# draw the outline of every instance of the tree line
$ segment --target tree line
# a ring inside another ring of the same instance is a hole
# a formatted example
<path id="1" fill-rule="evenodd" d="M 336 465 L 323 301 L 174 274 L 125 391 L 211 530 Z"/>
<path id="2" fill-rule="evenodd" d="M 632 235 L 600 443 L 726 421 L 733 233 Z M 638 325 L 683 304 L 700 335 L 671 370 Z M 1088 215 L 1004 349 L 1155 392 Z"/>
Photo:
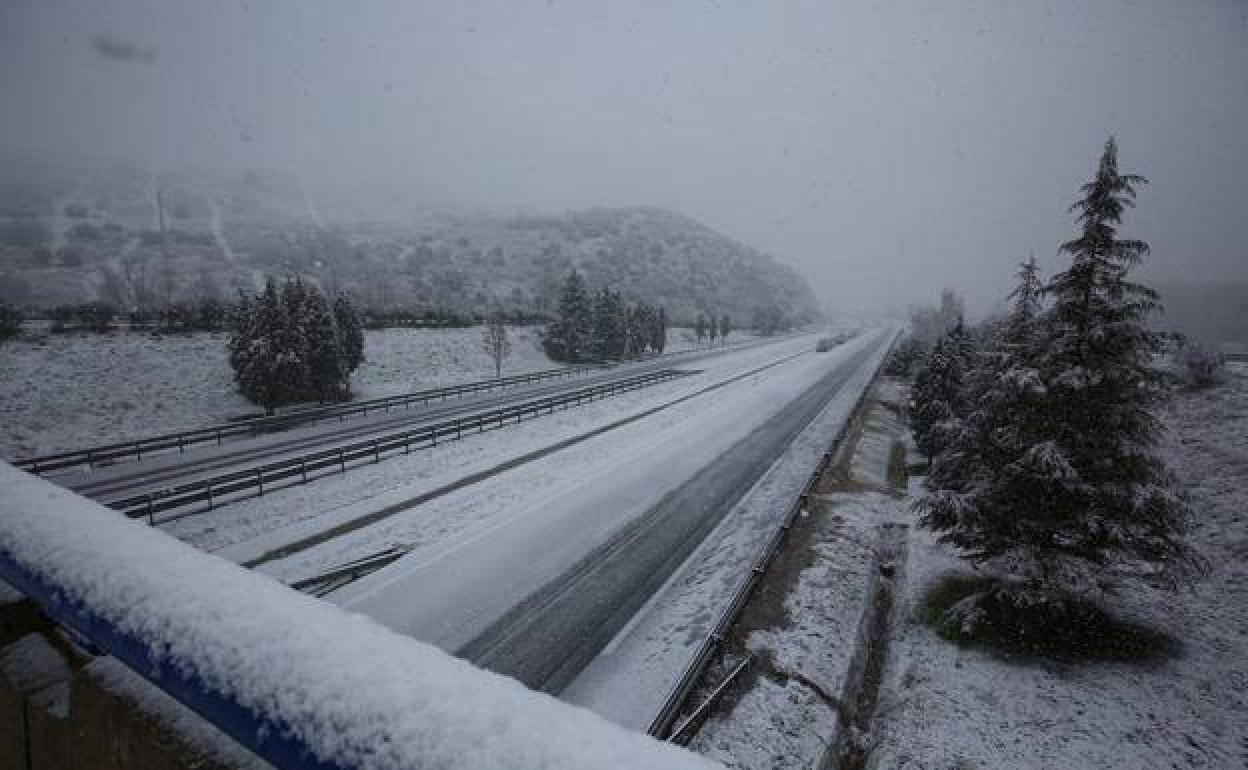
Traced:
<path id="1" fill-rule="evenodd" d="M 700 313 L 696 319 L 694 325 L 695 336 L 699 346 L 704 339 L 709 338 L 709 342 L 712 346 L 718 338 L 722 344 L 726 344 L 728 335 L 735 330 L 732 324 L 732 319 L 726 313 L 717 319 L 713 314 L 708 317 Z"/>
<path id="2" fill-rule="evenodd" d="M 662 353 L 665 347 L 668 321 L 665 308 L 640 302 L 635 304 L 625 303 L 620 293 L 607 287 L 591 293 L 579 271 L 573 270 L 561 287 L 555 318 L 547 324 L 542 335 L 542 347 L 552 360 L 568 363 L 615 360 L 638 356 L 648 351 Z"/>
<path id="3" fill-rule="evenodd" d="M 958 604 L 948 623 L 964 628 L 992 618 L 992 607 L 1032 613 L 1063 606 L 1064 598 L 1086 594 L 1113 565 L 1189 566 L 1194 562 L 1181 536 L 1187 510 L 1157 450 L 1161 425 L 1155 409 L 1169 391 L 1166 379 L 1153 362 L 1171 337 L 1151 330 L 1146 319 L 1160 306 L 1157 292 L 1131 279 L 1131 271 L 1148 251 L 1147 243 L 1117 235 L 1125 211 L 1146 179 L 1118 170 L 1117 147 L 1112 137 L 1106 144 L 1096 172 L 1074 205 L 1080 232 L 1059 248 L 1071 263 L 1045 281 L 1033 257 L 1020 265 L 1007 316 L 972 329 L 962 319 L 960 303 L 947 296 L 936 316 L 945 327 L 930 344 L 921 328 L 896 350 L 891 366 L 898 371 L 915 368 L 909 415 L 916 445 L 931 462 L 924 493 L 916 505 L 921 522 L 977 565 L 1002 578 L 995 588 Z"/>
<path id="4" fill-rule="evenodd" d="M 313 400 L 324 402 L 350 399 L 350 376 L 363 361 L 363 323 L 346 294 L 337 296 L 332 304 L 317 287 L 308 285 L 298 278 L 288 279 L 280 286 L 270 277 L 259 296 L 242 295 L 230 314 L 229 359 L 240 393 L 272 414 L 277 406 Z"/>

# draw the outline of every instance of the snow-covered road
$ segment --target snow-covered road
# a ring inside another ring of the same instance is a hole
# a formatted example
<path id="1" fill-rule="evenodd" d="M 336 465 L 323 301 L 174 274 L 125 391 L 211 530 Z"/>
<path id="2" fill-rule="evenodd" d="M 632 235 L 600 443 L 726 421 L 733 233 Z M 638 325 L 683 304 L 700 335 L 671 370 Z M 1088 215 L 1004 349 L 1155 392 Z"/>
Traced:
<path id="1" fill-rule="evenodd" d="M 377 547 L 397 542 L 416 546 L 406 557 L 330 596 L 332 601 L 375 618 L 394 629 L 453 651 L 463 648 L 513 608 L 603 546 L 729 450 L 739 447 L 792 404 L 804 398 L 817 409 L 861 363 L 886 340 L 890 331 L 872 331 L 826 354 L 810 353 L 696 399 L 450 494 L 352 535 Z M 432 522 L 461 521 L 456 532 L 420 544 L 420 530 Z M 288 566 L 279 562 L 267 567 L 280 575 Z M 757 475 L 743 480 L 747 489 Z"/>

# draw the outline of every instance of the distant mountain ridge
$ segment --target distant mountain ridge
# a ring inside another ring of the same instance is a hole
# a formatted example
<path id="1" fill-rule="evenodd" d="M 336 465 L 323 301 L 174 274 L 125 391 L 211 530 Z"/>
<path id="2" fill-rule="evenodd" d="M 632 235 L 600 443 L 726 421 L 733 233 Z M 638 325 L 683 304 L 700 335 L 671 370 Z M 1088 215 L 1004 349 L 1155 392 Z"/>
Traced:
<path id="1" fill-rule="evenodd" d="M 251 173 L 238 179 L 208 181 L 184 174 L 148 175 L 133 166 L 115 165 L 84 175 L 40 175 L 32 169 L 0 182 L 0 299 L 40 307 L 100 299 L 122 307 L 150 306 L 256 288 L 266 274 L 301 275 L 330 291 L 351 291 L 366 307 L 484 313 L 494 310 L 544 314 L 552 310 L 559 285 L 572 268 L 582 271 L 591 286 L 611 285 L 629 300 L 663 304 L 675 320 L 691 319 L 699 313 L 730 314 L 746 323 L 756 312 L 775 307 L 801 323 L 819 316 L 819 306 L 807 282 L 791 268 L 682 214 L 652 207 L 600 208 L 541 216 L 428 213 L 385 223 L 338 223 L 322 214 L 296 179 Z"/>

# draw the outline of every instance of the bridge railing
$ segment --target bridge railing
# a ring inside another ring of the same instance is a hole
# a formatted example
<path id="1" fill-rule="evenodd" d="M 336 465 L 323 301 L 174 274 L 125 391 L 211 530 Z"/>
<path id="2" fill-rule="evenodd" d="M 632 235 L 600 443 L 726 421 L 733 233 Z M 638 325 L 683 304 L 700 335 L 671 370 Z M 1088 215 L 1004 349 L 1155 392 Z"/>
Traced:
<path id="1" fill-rule="evenodd" d="M 434 648 L 184 544 L 41 479 L 0 462 L 0 577 L 37 602 L 51 619 L 127 665 L 280 770 L 402 770 L 426 767 L 483 770 L 502 768 L 709 768 L 707 760 L 613 725 L 591 713 L 528 690 L 513 680 L 479 670 Z"/>

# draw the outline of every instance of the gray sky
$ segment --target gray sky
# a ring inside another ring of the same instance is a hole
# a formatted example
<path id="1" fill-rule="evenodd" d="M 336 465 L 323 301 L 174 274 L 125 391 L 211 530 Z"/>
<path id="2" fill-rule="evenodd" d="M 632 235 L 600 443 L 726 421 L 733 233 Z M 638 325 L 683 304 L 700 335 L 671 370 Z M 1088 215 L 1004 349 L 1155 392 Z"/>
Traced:
<path id="1" fill-rule="evenodd" d="M 963 287 L 980 309 L 1008 287 L 1014 263 L 1033 250 L 1051 270 L 1057 243 L 1073 231 L 1066 211 L 1110 131 L 1118 134 L 1124 167 L 1152 178 L 1127 226 L 1154 245 L 1150 273 L 1196 280 L 1248 279 L 1248 0 L 920 1 L 650 0 L 266 1 L 245 2 L 0 0 L 0 151 L 130 156 L 162 166 L 201 164 L 226 169 L 257 165 L 295 170 L 317 185 L 408 187 L 429 203 L 541 210 L 640 204 L 673 207 L 798 266 L 832 308 L 898 303 L 936 294 L 941 285 Z"/>

